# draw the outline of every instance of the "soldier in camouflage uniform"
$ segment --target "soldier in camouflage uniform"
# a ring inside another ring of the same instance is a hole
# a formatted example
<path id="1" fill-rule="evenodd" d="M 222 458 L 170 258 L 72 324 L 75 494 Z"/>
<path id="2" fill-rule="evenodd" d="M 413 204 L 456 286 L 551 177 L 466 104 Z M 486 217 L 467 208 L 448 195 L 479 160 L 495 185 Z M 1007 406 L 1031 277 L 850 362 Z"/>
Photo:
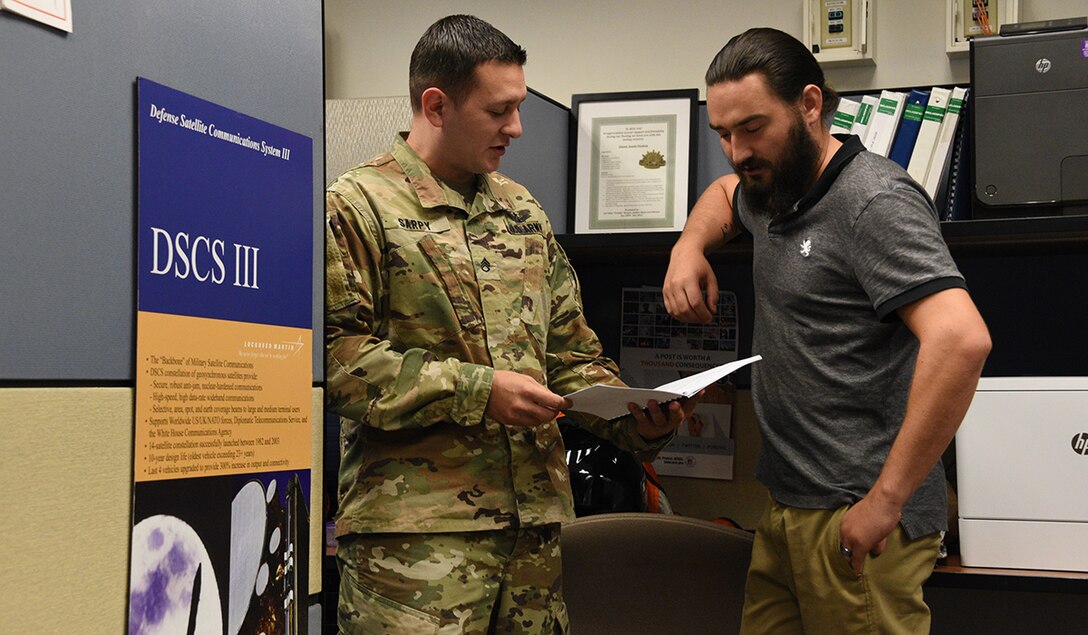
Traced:
<path id="1" fill-rule="evenodd" d="M 343 174 L 327 191 L 327 347 L 329 407 L 341 415 L 341 463 L 336 529 L 341 577 L 339 623 L 342 633 L 564 633 L 569 630 L 561 590 L 559 524 L 574 517 L 563 445 L 555 417 L 570 402 L 559 396 L 596 383 L 620 384 L 618 372 L 583 317 L 578 282 L 541 208 L 528 191 L 495 171 L 507 144 L 521 134 L 518 108 L 525 98 L 524 51 L 488 24 L 470 16 L 450 16 L 431 26 L 413 52 L 410 75 L 413 116 L 412 132 L 395 140 L 391 151 Z M 576 422 L 646 460 L 667 443 L 696 400 L 684 400 L 663 409 L 651 401 L 644 410 L 632 404 L 630 416 L 611 421 L 570 413 Z"/>

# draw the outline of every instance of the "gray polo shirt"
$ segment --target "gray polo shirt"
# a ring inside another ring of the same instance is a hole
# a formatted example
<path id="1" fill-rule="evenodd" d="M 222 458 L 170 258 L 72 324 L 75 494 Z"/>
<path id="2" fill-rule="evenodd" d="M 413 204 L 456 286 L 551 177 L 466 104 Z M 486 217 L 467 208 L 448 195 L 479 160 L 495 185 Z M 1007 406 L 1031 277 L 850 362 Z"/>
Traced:
<path id="1" fill-rule="evenodd" d="M 756 474 L 779 503 L 800 508 L 829 509 L 858 501 L 873 485 L 902 423 L 919 343 L 898 317 L 897 309 L 937 291 L 966 286 L 942 238 L 935 210 L 927 195 L 898 164 L 866 150 L 856 136 L 842 136 L 843 144 L 810 192 L 789 212 L 772 218 L 746 210 L 742 195 L 734 198 L 737 220 L 753 235 L 755 307 L 753 351 L 764 359 L 752 367 L 752 392 L 763 441 Z M 938 462 L 903 510 L 902 525 L 911 539 L 947 528 L 947 515 L 943 469 Z"/>

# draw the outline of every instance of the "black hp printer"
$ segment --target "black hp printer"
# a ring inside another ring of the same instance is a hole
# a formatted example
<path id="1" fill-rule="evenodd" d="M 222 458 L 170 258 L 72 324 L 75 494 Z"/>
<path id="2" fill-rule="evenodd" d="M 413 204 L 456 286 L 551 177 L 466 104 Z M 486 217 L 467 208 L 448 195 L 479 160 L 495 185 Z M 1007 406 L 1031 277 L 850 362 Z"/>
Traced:
<path id="1" fill-rule="evenodd" d="M 973 185 L 975 197 L 984 209 L 1021 207 L 1024 215 L 1088 214 L 1088 18 L 1023 23 L 1003 26 L 999 37 L 974 39 L 971 48 L 974 168 Z"/>

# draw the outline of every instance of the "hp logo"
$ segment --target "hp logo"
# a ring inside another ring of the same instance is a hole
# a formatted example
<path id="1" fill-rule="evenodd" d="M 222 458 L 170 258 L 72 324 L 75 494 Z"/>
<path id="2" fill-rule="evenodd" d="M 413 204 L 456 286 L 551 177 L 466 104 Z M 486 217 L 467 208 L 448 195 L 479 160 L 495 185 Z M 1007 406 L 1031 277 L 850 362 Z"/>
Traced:
<path id="1" fill-rule="evenodd" d="M 1050 70 L 1052 65 L 1050 60 L 1046 58 L 1041 58 L 1035 62 L 1035 69 L 1038 73 L 1042 74 L 1046 73 Z"/>
<path id="2" fill-rule="evenodd" d="M 1088 455 L 1088 433 L 1079 433 L 1072 438 L 1071 445 L 1074 452 L 1081 455 Z"/>

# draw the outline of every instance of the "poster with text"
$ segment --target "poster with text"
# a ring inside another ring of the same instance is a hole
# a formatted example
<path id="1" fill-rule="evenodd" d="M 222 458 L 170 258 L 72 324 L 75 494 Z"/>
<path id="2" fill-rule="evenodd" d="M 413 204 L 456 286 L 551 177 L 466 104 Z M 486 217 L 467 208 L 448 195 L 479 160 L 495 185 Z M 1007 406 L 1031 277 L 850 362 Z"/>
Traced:
<path id="1" fill-rule="evenodd" d="M 143 78 L 138 80 L 137 129 L 138 133 L 137 316 L 133 523 L 129 591 L 129 634 L 305 633 L 308 602 L 308 568 L 312 363 L 311 343 L 313 182 L 312 139 Z"/>
<path id="2" fill-rule="evenodd" d="M 690 324 L 673 319 L 665 310 L 661 288 L 641 287 L 622 289 L 621 341 L 620 358 L 621 376 L 629 386 L 652 388 L 737 359 L 738 328 L 736 298 L 733 292 L 720 289 L 716 315 L 709 324 Z M 682 423 L 676 437 L 658 456 L 653 465 L 658 474 L 717 479 L 731 479 L 733 474 L 734 443 L 731 430 L 734 384 L 727 378 L 710 386 L 690 417 Z"/>

